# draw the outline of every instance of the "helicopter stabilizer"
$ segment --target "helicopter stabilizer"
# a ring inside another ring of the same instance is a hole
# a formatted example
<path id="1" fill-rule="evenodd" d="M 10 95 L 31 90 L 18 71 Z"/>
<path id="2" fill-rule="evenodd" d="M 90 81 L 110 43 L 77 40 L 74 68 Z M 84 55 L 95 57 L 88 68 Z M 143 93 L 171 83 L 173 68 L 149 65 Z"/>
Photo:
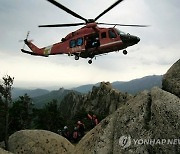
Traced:
<path id="1" fill-rule="evenodd" d="M 48 55 L 41 55 L 34 52 L 26 51 L 28 50 L 21 49 L 22 52 L 28 54 L 36 56 L 39 56 L 48 57 Z"/>

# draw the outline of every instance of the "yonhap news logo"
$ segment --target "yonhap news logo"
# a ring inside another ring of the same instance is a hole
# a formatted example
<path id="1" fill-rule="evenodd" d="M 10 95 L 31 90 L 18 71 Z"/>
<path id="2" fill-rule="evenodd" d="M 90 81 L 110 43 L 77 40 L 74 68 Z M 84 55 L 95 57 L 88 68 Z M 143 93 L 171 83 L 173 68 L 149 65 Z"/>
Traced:
<path id="1" fill-rule="evenodd" d="M 124 149 L 130 147 L 132 145 L 152 145 L 150 146 L 159 145 L 180 145 L 180 140 L 179 138 L 169 139 L 160 139 L 144 138 L 134 139 L 129 135 L 124 135 L 120 137 L 119 140 L 119 144 L 123 150 Z"/>
<path id="2" fill-rule="evenodd" d="M 131 145 L 131 136 L 129 135 L 127 136 L 121 136 L 119 139 L 119 144 L 122 148 L 123 149 L 127 148 L 128 147 Z"/>

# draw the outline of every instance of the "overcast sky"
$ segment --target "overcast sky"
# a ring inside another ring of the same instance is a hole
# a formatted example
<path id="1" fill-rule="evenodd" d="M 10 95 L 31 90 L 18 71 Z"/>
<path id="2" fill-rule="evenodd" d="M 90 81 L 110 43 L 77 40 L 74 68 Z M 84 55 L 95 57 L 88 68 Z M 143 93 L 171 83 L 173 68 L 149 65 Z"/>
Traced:
<path id="1" fill-rule="evenodd" d="M 93 63 L 90 65 L 87 63 L 88 59 L 80 59 L 79 61 L 75 61 L 73 57 L 69 57 L 65 55 L 59 55 L 47 57 L 36 57 L 22 53 L 20 50 L 23 46 L 23 42 L 19 42 L 19 40 L 23 40 L 26 36 L 27 31 L 30 31 L 30 39 L 33 39 L 35 44 L 40 47 L 47 46 L 59 41 L 69 33 L 81 27 L 61 28 L 38 28 L 38 25 L 45 24 L 67 23 L 78 22 L 83 22 L 68 14 L 45 0 L 0 0 L 0 74 L 0 78 L 7 74 L 15 77 L 14 86 L 30 88 L 35 87 L 43 88 L 52 87 L 63 87 L 68 88 L 84 84 L 95 83 L 102 81 L 125 81 L 149 75 L 161 75 L 165 73 L 173 63 L 175 63 L 180 57 L 180 19 L 180 4 L 179 0 L 125 0 L 98 20 L 98 22 L 118 23 L 127 24 L 139 24 L 152 25 L 147 28 L 121 27 L 116 27 L 121 30 L 140 37 L 141 41 L 137 44 L 131 47 L 127 48 L 128 53 L 125 57 L 121 51 L 117 53 L 113 53 L 93 59 Z M 56 0 L 59 2 L 85 18 L 94 18 L 117 0 L 68 0 Z"/>

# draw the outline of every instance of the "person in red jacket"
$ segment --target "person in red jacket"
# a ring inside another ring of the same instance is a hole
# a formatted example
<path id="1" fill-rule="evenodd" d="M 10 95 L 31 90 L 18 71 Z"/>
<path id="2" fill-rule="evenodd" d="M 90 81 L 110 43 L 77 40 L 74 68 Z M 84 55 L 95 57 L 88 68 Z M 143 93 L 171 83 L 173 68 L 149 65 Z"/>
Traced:
<path id="1" fill-rule="evenodd" d="M 76 127 L 74 127 L 74 132 L 73 130 L 72 138 L 74 143 L 78 142 L 79 138 L 78 128 Z"/>
<path id="2" fill-rule="evenodd" d="M 88 113 L 88 117 L 91 121 L 92 128 L 96 126 L 96 124 L 97 126 L 99 122 L 96 115 L 94 113 L 92 116 L 89 114 Z"/>

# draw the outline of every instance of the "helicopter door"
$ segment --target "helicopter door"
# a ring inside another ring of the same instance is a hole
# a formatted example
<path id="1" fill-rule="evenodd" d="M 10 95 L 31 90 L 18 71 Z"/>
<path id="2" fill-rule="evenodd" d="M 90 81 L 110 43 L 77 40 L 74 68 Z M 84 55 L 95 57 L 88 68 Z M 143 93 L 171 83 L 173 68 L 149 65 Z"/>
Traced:
<path id="1" fill-rule="evenodd" d="M 117 38 L 117 36 L 113 29 L 109 29 L 108 34 L 109 32 L 109 38 L 113 39 Z"/>
<path id="2" fill-rule="evenodd" d="M 93 34 L 85 36 L 85 40 L 86 42 L 85 47 L 86 49 L 93 48 L 98 48 L 100 46 L 99 35 L 100 34 L 97 33 Z"/>

